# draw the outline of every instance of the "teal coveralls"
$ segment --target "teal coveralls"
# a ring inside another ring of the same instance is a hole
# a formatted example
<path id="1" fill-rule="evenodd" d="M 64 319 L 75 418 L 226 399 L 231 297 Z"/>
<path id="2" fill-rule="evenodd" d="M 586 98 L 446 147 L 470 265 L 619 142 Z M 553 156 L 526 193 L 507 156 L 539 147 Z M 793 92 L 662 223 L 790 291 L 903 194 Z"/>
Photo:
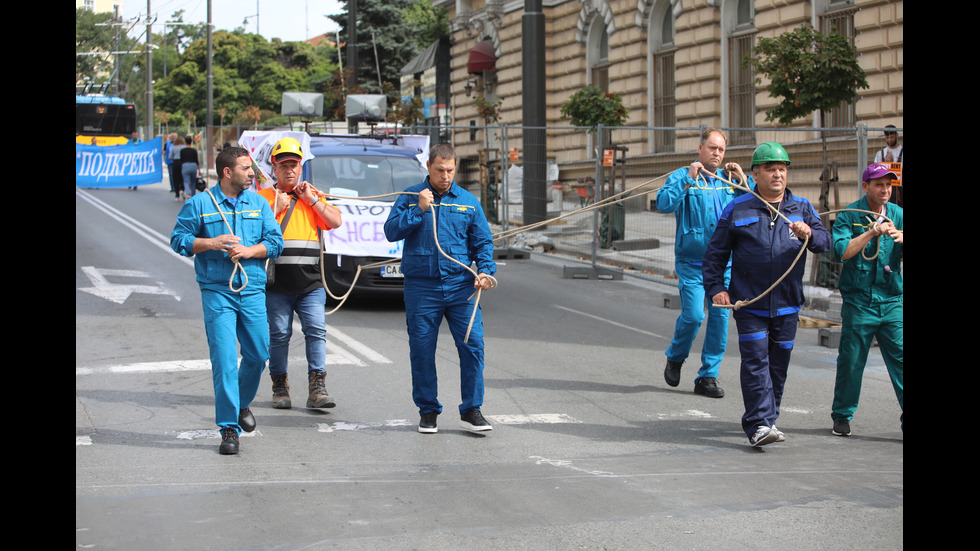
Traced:
<path id="1" fill-rule="evenodd" d="M 841 313 L 843 324 L 840 343 L 832 413 L 833 420 L 851 420 L 858 404 L 863 374 L 872 340 L 876 338 L 900 406 L 903 411 L 903 280 L 901 263 L 903 247 L 886 234 L 872 239 L 863 251 L 843 262 L 839 285 L 844 302 Z M 833 230 L 833 245 L 836 258 L 840 260 L 851 239 L 867 232 L 869 213 L 846 211 L 838 214 Z M 903 209 L 894 203 L 888 203 L 886 213 L 899 231 L 903 230 Z M 863 197 L 846 208 L 871 210 L 867 198 Z M 866 260 L 877 252 L 877 258 Z"/>

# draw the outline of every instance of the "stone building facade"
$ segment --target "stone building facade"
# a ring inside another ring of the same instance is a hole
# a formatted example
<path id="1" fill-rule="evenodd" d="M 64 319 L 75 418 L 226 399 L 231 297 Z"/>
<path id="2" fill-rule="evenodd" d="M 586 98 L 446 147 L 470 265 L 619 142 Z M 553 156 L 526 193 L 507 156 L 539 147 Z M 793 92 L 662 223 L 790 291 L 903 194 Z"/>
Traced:
<path id="1" fill-rule="evenodd" d="M 590 83 L 621 96 L 629 112 L 628 127 L 675 127 L 772 128 L 776 123 L 765 122 L 765 110 L 773 105 L 764 83 L 755 84 L 755 76 L 739 62 L 758 37 L 773 37 L 807 22 L 822 31 L 833 29 L 852 37 L 871 88 L 860 91 L 860 101 L 825 114 L 824 127 L 852 127 L 861 122 L 873 128 L 891 124 L 903 126 L 903 0 L 542 0 L 545 21 L 548 157 L 563 165 L 593 157 L 591 137 L 561 120 L 560 107 L 572 94 Z M 485 125 L 474 104 L 476 95 L 500 104 L 499 123 L 518 128 L 522 123 L 522 30 L 523 0 L 433 0 L 448 11 L 451 28 L 451 87 L 453 127 Z M 697 131 L 660 129 L 628 133 L 630 155 L 654 155 L 689 152 L 697 146 Z M 498 137 L 456 128 L 452 138 L 462 158 L 475 158 L 479 149 L 499 147 Z M 481 41 L 491 46 L 497 59 L 494 70 L 470 73 L 467 68 L 471 53 Z M 753 147 L 757 138 L 753 132 L 730 130 L 730 145 Z M 804 129 L 820 125 L 818 117 L 796 120 L 792 126 Z M 507 135 L 519 147 L 521 134 L 516 128 Z"/>

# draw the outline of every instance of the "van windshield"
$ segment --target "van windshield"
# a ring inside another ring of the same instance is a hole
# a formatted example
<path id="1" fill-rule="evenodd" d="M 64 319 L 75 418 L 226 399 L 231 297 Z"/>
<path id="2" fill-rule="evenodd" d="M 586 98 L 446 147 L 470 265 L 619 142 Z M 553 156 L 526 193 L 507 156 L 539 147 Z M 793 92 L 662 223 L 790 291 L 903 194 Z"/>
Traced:
<path id="1" fill-rule="evenodd" d="M 354 197 L 362 197 L 386 194 L 401 191 L 422 181 L 426 173 L 415 158 L 375 156 L 334 156 L 322 155 L 312 159 L 309 166 L 311 181 L 315 187 L 331 195 Z M 386 199 L 394 201 L 394 197 Z"/>

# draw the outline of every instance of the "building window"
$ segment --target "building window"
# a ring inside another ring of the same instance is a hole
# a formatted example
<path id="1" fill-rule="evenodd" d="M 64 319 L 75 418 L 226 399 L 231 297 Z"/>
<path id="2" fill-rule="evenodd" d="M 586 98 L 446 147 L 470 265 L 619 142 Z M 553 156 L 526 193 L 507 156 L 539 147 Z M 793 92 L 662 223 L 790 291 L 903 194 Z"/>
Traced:
<path id="1" fill-rule="evenodd" d="M 664 0 L 651 18 L 651 57 L 652 65 L 650 89 L 652 93 L 652 125 L 656 127 L 676 127 L 675 66 L 674 57 L 675 53 L 674 40 L 674 17 L 670 3 Z M 653 137 L 653 151 L 673 151 L 675 146 L 675 130 L 655 130 Z"/>
<path id="2" fill-rule="evenodd" d="M 729 145 L 755 144 L 754 132 L 734 129 L 754 127 L 756 110 L 755 101 L 756 92 L 755 75 L 750 65 L 743 66 L 743 60 L 746 55 L 751 55 L 756 33 L 754 25 L 754 8 L 751 0 L 738 0 L 734 30 L 728 38 L 728 89 L 729 103 L 728 116 L 729 124 L 733 129 L 729 134 Z"/>
<path id="3" fill-rule="evenodd" d="M 820 32 L 826 34 L 836 32 L 848 39 L 854 46 L 856 34 L 854 27 L 854 14 L 857 10 L 850 1 L 843 1 L 829 4 L 828 10 L 835 10 L 824 14 L 819 17 Z M 856 103 L 842 102 L 840 106 L 822 114 L 821 126 L 829 128 L 850 128 L 856 125 Z"/>
<path id="4" fill-rule="evenodd" d="M 587 44 L 588 84 L 598 87 L 604 93 L 609 93 L 609 37 L 605 22 L 601 16 L 595 16 L 591 22 Z M 605 129 L 602 134 L 602 143 L 608 147 L 612 142 L 611 130 Z M 594 152 L 598 143 L 589 143 L 589 152 Z"/>
<path id="5" fill-rule="evenodd" d="M 589 38 L 589 68 L 590 84 L 597 86 L 602 92 L 609 92 L 609 87 L 608 73 L 609 67 L 609 56 L 608 33 L 604 21 L 599 17 L 594 18 L 590 29 Z"/>

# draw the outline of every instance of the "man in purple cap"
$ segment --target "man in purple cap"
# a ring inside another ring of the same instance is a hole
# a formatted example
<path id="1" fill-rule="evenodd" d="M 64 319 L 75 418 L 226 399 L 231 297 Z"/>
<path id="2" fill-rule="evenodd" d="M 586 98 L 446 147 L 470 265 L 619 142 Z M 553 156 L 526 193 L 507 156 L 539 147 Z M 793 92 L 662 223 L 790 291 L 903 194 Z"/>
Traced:
<path id="1" fill-rule="evenodd" d="M 903 239 L 903 208 L 889 201 L 893 190 L 892 181 L 898 176 L 882 164 L 873 163 L 863 172 L 862 187 L 866 195 L 846 208 L 878 213 L 875 217 L 867 212 L 845 211 L 838 214 L 832 230 L 834 254 L 843 265 L 838 285 L 843 299 L 841 314 L 843 326 L 840 340 L 836 380 L 832 410 L 833 435 L 850 436 L 850 422 L 858 405 L 863 373 L 872 341 L 876 337 L 900 406 L 903 411 L 903 282 L 902 269 Z"/>

